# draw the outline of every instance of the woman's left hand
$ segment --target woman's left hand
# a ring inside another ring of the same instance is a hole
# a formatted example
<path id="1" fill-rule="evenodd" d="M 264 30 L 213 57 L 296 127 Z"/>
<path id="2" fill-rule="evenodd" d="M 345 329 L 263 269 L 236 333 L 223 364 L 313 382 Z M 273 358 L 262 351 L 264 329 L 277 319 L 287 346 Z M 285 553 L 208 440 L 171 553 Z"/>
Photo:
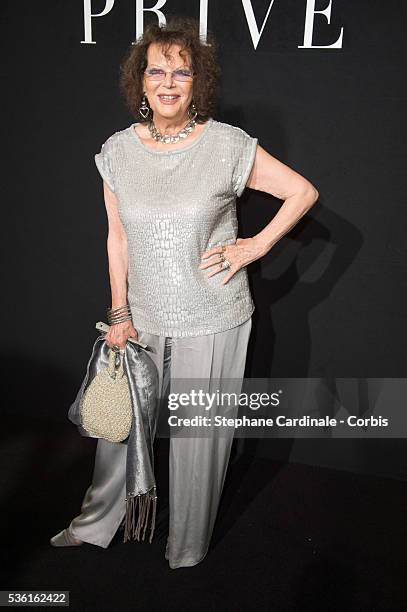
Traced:
<path id="1" fill-rule="evenodd" d="M 199 269 L 213 268 L 207 276 L 210 277 L 222 271 L 229 270 L 224 278 L 222 284 L 226 284 L 234 275 L 239 270 L 250 263 L 262 257 L 265 253 L 264 249 L 258 242 L 255 237 L 245 238 L 237 238 L 235 244 L 226 245 L 224 251 L 222 245 L 217 246 L 204 252 L 202 256 L 203 260 L 210 258 L 199 265 Z M 230 262 L 230 267 L 226 268 L 221 268 L 222 261 L 219 256 L 222 252 L 225 258 Z"/>

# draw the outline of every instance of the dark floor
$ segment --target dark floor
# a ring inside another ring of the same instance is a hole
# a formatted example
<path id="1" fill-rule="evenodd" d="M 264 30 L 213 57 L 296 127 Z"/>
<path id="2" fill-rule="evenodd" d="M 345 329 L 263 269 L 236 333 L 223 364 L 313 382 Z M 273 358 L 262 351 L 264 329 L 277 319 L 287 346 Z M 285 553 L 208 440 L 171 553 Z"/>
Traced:
<path id="1" fill-rule="evenodd" d="M 7 427 L 1 434 L 2 461 L 0 478 L 2 507 L 1 590 L 70 590 L 70 609 L 77 611 L 98 610 L 191 610 L 322 610 L 326 612 L 407 611 L 406 499 L 407 483 L 296 464 L 285 464 L 233 455 L 209 554 L 201 563 L 191 568 L 170 569 L 164 557 L 168 520 L 168 439 L 156 440 L 156 462 L 159 503 L 154 543 L 123 543 L 120 530 L 107 550 L 87 544 L 74 548 L 52 548 L 48 539 L 68 524 L 80 511 L 81 500 L 91 479 L 96 440 L 81 438 L 73 427 L 57 425 L 46 429 L 25 423 L 25 427 Z"/>

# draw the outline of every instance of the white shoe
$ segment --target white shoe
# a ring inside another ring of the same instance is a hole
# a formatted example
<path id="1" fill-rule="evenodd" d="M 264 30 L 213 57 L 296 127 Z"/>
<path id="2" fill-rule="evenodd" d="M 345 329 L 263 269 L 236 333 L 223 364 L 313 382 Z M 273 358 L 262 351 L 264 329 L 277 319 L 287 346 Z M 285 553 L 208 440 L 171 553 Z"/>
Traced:
<path id="1" fill-rule="evenodd" d="M 84 542 L 74 537 L 70 531 L 69 527 L 63 530 L 51 538 L 50 539 L 50 544 L 53 546 L 58 547 L 65 546 L 63 547 L 70 546 L 81 546 Z"/>

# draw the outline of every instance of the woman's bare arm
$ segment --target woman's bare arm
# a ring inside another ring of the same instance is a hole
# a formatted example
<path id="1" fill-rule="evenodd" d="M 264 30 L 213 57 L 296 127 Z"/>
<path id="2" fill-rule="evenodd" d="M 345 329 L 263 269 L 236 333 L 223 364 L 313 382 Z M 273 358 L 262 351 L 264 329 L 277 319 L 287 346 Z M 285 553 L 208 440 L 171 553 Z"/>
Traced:
<path id="1" fill-rule="evenodd" d="M 271 155 L 259 145 L 257 145 L 255 161 L 247 185 L 250 188 L 268 193 L 285 201 L 277 213 L 267 226 L 262 229 L 254 238 L 261 247 L 263 254 L 267 253 L 285 234 L 293 228 L 315 203 L 318 199 L 319 193 L 311 182 L 288 166 Z"/>
<path id="2" fill-rule="evenodd" d="M 127 303 L 128 252 L 127 237 L 119 216 L 117 196 L 110 189 L 104 180 L 103 183 L 105 204 L 108 220 L 108 228 L 107 247 L 109 267 L 109 274 L 111 290 L 111 308 L 117 308 Z M 106 338 L 108 345 L 117 344 L 120 348 L 124 348 L 128 336 L 137 337 L 138 335 L 132 324 L 131 319 L 127 321 L 117 324 L 111 326 Z"/>
<path id="3" fill-rule="evenodd" d="M 119 216 L 118 209 L 118 203 L 116 195 L 111 191 L 105 181 L 103 181 L 104 191 L 104 198 L 108 221 L 108 228 L 107 247 L 109 266 L 109 275 L 110 279 L 112 308 L 116 308 L 126 304 L 127 298 L 128 251 L 127 248 L 127 237 Z"/>
<path id="4" fill-rule="evenodd" d="M 301 218 L 315 203 L 319 196 L 317 189 L 304 177 L 271 155 L 259 145 L 257 145 L 254 163 L 246 187 L 265 192 L 285 201 L 277 213 L 268 224 L 254 237 L 237 239 L 235 244 L 226 246 L 225 257 L 230 264 L 228 273 L 223 277 L 222 283 L 226 284 L 238 270 L 263 256 L 288 232 L 294 227 Z M 202 253 L 202 262 L 199 266 L 200 270 L 210 268 L 209 277 L 223 270 L 218 258 L 211 257 L 222 252 L 223 246 L 216 246 Z"/>

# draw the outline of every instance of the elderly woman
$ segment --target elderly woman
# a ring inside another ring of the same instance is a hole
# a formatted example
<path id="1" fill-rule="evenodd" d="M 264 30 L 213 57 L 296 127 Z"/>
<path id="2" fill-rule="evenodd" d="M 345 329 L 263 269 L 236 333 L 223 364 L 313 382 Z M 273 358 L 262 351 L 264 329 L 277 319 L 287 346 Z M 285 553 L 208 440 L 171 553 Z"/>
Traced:
<path id="1" fill-rule="evenodd" d="M 149 26 L 128 52 L 122 66 L 121 87 L 132 113 L 139 121 L 110 136 L 94 159 L 102 177 L 109 229 L 107 243 L 112 300 L 106 343 L 123 348 L 131 336 L 154 348 L 153 358 L 158 369 L 162 396 L 168 394 L 173 379 L 198 379 L 206 381 L 207 390 L 230 388 L 230 381 L 234 381 L 234 392 L 240 392 L 254 307 L 248 284 L 247 265 L 265 255 L 317 201 L 318 192 L 310 182 L 266 152 L 253 137 L 240 128 L 214 119 L 213 114 L 219 73 L 213 36 L 206 45 L 199 36 L 199 24 L 190 18 L 174 18 L 164 26 Z M 169 531 L 165 554 L 171 568 L 193 566 L 202 561 L 208 551 L 226 474 L 234 432 L 231 426 L 220 435 L 214 429 L 202 436 L 179 437 L 171 435 L 169 462 Z M 53 546 L 73 546 L 87 542 L 107 549 L 125 514 L 125 445 L 98 439 L 92 483 L 86 493 L 79 516 L 73 519 L 68 527 L 51 539 Z M 246 186 L 286 200 L 273 220 L 254 237 L 237 238 L 236 197 L 241 195 Z"/>

